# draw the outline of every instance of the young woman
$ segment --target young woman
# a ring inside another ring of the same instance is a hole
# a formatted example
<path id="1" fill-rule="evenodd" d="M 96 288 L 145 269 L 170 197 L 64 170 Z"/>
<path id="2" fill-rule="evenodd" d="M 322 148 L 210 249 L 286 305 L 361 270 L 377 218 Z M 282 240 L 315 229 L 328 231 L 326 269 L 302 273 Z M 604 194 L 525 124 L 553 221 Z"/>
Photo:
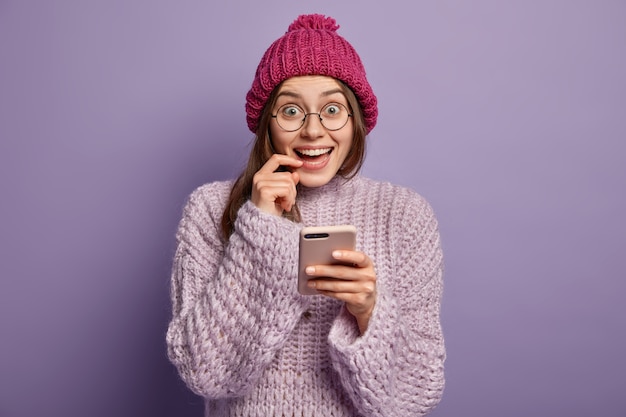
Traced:
<path id="1" fill-rule="evenodd" d="M 350 44 L 338 34 L 334 19 L 318 15 L 298 16 L 285 34 L 271 45 L 260 62 L 246 104 L 248 126 L 256 135 L 247 167 L 235 182 L 214 182 L 200 187 L 189 197 L 177 235 L 178 244 L 172 275 L 173 317 L 167 333 L 168 355 L 191 390 L 205 398 L 207 416 L 271 416 L 286 417 L 319 416 L 418 416 L 427 414 L 440 400 L 444 384 L 443 367 L 445 353 L 439 317 L 442 282 L 442 256 L 436 219 L 427 201 L 408 189 L 358 176 L 365 152 L 365 137 L 377 122 L 377 104 L 360 59 Z M 357 227 L 357 250 L 332 253 L 342 265 L 309 265 L 309 286 L 320 294 L 307 297 L 297 292 L 298 236 L 303 226 L 321 226 L 351 224 Z"/>

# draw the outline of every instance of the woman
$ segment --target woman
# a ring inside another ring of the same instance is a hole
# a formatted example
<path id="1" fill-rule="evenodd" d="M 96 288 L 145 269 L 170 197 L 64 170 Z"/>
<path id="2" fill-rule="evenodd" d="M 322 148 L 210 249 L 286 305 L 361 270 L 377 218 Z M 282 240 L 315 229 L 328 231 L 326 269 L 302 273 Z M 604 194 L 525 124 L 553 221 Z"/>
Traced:
<path id="1" fill-rule="evenodd" d="M 377 104 L 360 59 L 350 44 L 336 33 L 338 27 L 333 19 L 319 15 L 298 16 L 284 35 L 273 43 L 263 56 L 246 101 L 248 127 L 257 135 L 246 169 L 235 182 L 216 182 L 199 187 L 189 198 L 177 235 L 178 244 L 172 276 L 173 317 L 167 333 L 168 355 L 191 390 L 205 398 L 207 416 L 415 416 L 427 414 L 439 401 L 444 387 L 443 364 L 445 354 L 439 318 L 442 283 L 442 257 L 436 219 L 428 203 L 412 190 L 358 176 L 365 152 L 365 137 L 377 122 Z M 357 227 L 357 251 L 338 251 L 333 254 L 343 265 L 311 265 L 307 270 L 310 286 L 320 294 L 306 297 L 297 292 L 298 232 L 304 226 L 352 224 Z"/>

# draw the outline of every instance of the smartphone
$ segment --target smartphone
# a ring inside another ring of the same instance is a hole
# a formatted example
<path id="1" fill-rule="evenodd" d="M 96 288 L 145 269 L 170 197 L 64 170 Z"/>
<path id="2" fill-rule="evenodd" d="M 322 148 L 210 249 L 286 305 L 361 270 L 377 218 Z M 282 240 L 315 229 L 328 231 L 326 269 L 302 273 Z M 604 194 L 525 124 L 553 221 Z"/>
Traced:
<path id="1" fill-rule="evenodd" d="M 312 265 L 320 265 L 341 264 L 331 256 L 334 250 L 355 250 L 356 244 L 356 227 L 351 225 L 334 226 L 306 227 L 301 230 L 299 242 L 298 291 L 304 295 L 313 295 L 317 294 L 317 290 L 306 287 L 309 277 L 305 272 L 306 267 Z"/>

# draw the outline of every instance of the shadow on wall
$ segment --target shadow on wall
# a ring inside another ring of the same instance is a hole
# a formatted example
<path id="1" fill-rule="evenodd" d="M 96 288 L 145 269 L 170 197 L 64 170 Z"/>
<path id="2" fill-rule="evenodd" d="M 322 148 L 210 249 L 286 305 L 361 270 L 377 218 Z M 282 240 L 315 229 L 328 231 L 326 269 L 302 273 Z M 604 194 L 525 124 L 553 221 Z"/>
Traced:
<path id="1" fill-rule="evenodd" d="M 148 389 L 144 397 L 148 401 L 144 404 L 137 404 L 139 409 L 133 410 L 131 414 L 136 416 L 147 415 L 158 417 L 198 417 L 203 415 L 204 404 L 202 399 L 191 392 L 180 378 L 175 368 L 169 361 L 167 357 L 164 336 L 170 318 L 169 314 L 162 314 L 158 319 L 159 325 L 157 335 L 159 340 L 154 345 L 160 347 L 152 352 L 150 360 L 152 365 L 149 373 L 150 377 L 145 379 L 148 383 Z"/>
<path id="2" fill-rule="evenodd" d="M 194 171 L 180 175 L 181 184 L 176 188 L 186 193 L 179 202 L 180 209 L 170 213 L 168 217 L 176 219 L 176 225 L 180 218 L 182 207 L 190 191 L 205 183 L 218 180 L 233 179 L 238 175 L 244 164 L 249 150 L 249 145 L 252 134 L 245 130 L 243 132 L 244 139 L 230 140 L 223 140 L 233 135 L 232 129 L 228 126 L 222 126 L 211 130 L 211 138 L 202 137 L 200 141 L 203 146 L 196 151 L 191 148 L 187 154 Z M 203 415 L 204 405 L 203 399 L 195 395 L 185 386 L 174 367 L 165 356 L 161 356 L 163 360 L 159 361 L 161 370 L 163 395 L 164 401 L 163 408 L 164 412 L 158 412 L 162 417 L 169 416 L 190 417 Z M 158 318 L 161 325 L 161 335 L 165 333 L 171 314 L 171 309 L 169 305 L 169 287 L 168 285 L 167 302 L 167 315 Z M 171 254 L 175 249 L 175 242 L 172 238 L 168 243 L 171 247 Z M 167 265 L 168 277 L 171 266 L 171 259 L 169 259 Z"/>
<path id="3" fill-rule="evenodd" d="M 161 417 L 197 417 L 203 415 L 203 399 L 192 393 L 180 378 L 175 368 L 167 358 L 165 336 L 171 316 L 171 308 L 169 294 L 169 278 L 175 246 L 175 231 L 181 216 L 186 199 L 193 189 L 208 182 L 233 178 L 238 174 L 247 155 L 251 133 L 243 133 L 246 138 L 229 141 L 223 139 L 234 136 L 231 128 L 225 126 L 212 127 L 208 130 L 206 126 L 184 135 L 190 138 L 185 145 L 176 140 L 171 141 L 174 149 L 160 151 L 163 164 L 173 165 L 177 168 L 170 172 L 170 178 L 162 178 L 164 186 L 156 201 L 152 227 L 159 227 L 157 242 L 151 246 L 153 256 L 148 255 L 149 263 L 147 268 L 143 264 L 142 275 L 160 278 L 145 280 L 156 289 L 152 302 L 150 341 L 140 343 L 148 349 L 144 358 L 144 364 L 138 368 L 146 373 L 139 379 L 145 381 L 146 385 L 140 395 L 145 401 L 132 401 L 137 406 L 132 415 L 147 415 Z M 172 163 L 171 156 L 176 156 L 177 160 Z M 211 137 L 207 137 L 206 131 L 211 131 Z"/>

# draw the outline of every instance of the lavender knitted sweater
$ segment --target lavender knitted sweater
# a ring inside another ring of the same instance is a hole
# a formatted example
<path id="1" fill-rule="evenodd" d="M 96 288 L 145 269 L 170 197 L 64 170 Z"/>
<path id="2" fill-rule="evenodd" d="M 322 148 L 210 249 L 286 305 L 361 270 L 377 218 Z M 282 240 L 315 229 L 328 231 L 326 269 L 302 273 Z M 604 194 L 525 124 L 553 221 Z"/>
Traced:
<path id="1" fill-rule="evenodd" d="M 428 203 L 411 190 L 357 176 L 349 181 L 337 177 L 323 187 L 313 189 L 299 188 L 297 200 L 303 219 L 301 224 L 262 212 L 249 201 L 240 208 L 233 233 L 226 244 L 220 238 L 220 219 L 232 182 L 216 182 L 199 187 L 189 198 L 177 235 L 178 244 L 172 276 L 173 317 L 167 333 L 168 354 L 189 388 L 205 398 L 206 416 L 302 417 L 307 416 L 423 416 L 439 402 L 444 385 L 443 364 L 445 354 L 439 316 L 442 287 L 442 256 L 436 220 Z M 302 226 L 352 224 L 357 227 L 357 248 L 370 256 L 375 263 L 378 297 L 367 331 L 360 337 L 356 322 L 341 302 L 322 296 L 301 296 L 297 291 L 298 233 Z"/>

